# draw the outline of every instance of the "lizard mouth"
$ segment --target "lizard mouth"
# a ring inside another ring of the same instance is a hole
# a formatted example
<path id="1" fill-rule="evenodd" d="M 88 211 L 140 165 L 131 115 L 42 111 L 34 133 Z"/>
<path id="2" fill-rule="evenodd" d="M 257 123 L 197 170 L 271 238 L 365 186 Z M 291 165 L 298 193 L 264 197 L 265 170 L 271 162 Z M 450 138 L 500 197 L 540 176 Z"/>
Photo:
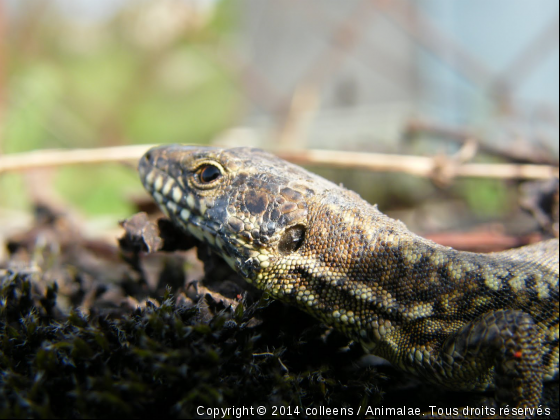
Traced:
<path id="1" fill-rule="evenodd" d="M 245 261 L 256 252 L 250 252 L 246 243 L 243 239 L 224 229 L 224 221 L 216 221 L 207 216 L 207 202 L 197 197 L 183 181 L 185 173 L 173 174 L 174 166 L 164 157 L 154 151 L 148 151 L 140 161 L 138 169 L 144 188 L 150 193 L 166 216 L 174 223 L 202 242 L 208 244 L 221 256 L 225 259 L 232 268 L 238 269 L 238 257 Z"/>
<path id="2" fill-rule="evenodd" d="M 245 172 L 238 178 L 229 178 L 226 160 L 222 161 L 211 154 L 203 153 L 187 146 L 164 146 L 149 150 L 140 161 L 138 169 L 143 185 L 171 221 L 181 229 L 207 244 L 233 268 L 243 274 L 247 280 L 277 261 L 276 252 L 285 255 L 295 252 L 304 244 L 306 225 L 302 220 L 306 218 L 307 208 L 301 206 L 303 195 L 289 188 L 278 188 L 277 195 L 270 191 L 270 183 L 257 177 L 248 182 Z"/>
<path id="3" fill-rule="evenodd" d="M 218 234 L 219 224 L 212 221 L 203 215 L 204 204 L 196 198 L 194 194 L 189 191 L 179 179 L 169 175 L 167 165 L 160 159 L 152 163 L 150 157 L 149 152 L 141 159 L 138 169 L 140 177 L 145 189 L 150 193 L 166 216 L 198 239 L 211 245 L 215 245 L 216 238 Z M 161 165 L 165 166 L 162 168 L 158 167 Z"/>

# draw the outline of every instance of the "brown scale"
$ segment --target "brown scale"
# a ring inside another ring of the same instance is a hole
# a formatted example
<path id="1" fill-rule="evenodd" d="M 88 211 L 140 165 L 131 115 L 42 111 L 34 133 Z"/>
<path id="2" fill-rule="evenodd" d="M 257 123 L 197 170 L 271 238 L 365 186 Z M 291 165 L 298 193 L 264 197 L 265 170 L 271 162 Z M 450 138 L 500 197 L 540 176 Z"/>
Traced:
<path id="1" fill-rule="evenodd" d="M 411 233 L 404 224 L 385 216 L 354 193 L 260 150 L 243 148 L 229 150 L 172 145 L 152 149 L 141 160 L 139 170 L 143 183 L 172 221 L 206 242 L 247 280 L 276 298 L 299 307 L 362 343 L 366 349 L 391 361 L 395 366 L 450 389 L 479 390 L 495 388 L 498 399 L 513 406 L 537 407 L 540 399 L 543 381 L 558 375 L 558 239 L 514 250 L 491 254 L 472 254 L 441 246 Z"/>

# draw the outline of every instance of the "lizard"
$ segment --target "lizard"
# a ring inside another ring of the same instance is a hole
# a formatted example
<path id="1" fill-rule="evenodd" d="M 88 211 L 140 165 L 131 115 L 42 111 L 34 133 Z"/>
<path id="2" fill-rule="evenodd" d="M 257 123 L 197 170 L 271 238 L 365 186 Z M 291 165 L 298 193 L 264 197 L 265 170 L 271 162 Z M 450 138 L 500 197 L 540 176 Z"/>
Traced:
<path id="1" fill-rule="evenodd" d="M 169 219 L 179 228 L 206 243 L 247 281 L 276 299 L 300 308 L 359 343 L 370 353 L 386 359 L 397 368 L 449 389 L 465 391 L 495 390 L 496 400 L 519 408 L 539 406 L 544 381 L 557 379 L 559 358 L 558 343 L 558 238 L 507 251 L 484 254 L 460 251 L 437 244 L 413 233 L 400 221 L 388 217 L 355 193 L 306 170 L 259 149 L 243 148 L 224 149 L 211 147 L 166 145 L 150 149 L 141 159 L 138 168 L 142 183 Z"/>

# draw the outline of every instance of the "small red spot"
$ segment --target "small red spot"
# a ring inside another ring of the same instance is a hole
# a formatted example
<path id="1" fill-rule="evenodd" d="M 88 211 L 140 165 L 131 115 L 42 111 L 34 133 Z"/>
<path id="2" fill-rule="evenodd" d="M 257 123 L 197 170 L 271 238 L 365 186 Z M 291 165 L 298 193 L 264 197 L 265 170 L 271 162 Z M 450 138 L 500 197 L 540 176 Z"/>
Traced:
<path id="1" fill-rule="evenodd" d="M 241 294 L 237 294 L 236 298 L 239 300 L 243 297 L 242 296 Z"/>
<path id="2" fill-rule="evenodd" d="M 520 359 L 522 356 L 522 351 L 520 350 L 518 351 L 516 351 L 513 356 L 515 357 L 513 358 Z"/>

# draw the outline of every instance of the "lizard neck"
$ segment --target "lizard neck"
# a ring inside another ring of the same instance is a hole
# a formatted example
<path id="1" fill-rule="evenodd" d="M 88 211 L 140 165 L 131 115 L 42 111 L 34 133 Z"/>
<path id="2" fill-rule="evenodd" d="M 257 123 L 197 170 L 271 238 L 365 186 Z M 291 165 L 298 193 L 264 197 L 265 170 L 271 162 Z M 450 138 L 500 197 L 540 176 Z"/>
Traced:
<path id="1" fill-rule="evenodd" d="M 362 343 L 374 353 L 398 363 L 393 357 L 402 343 L 395 342 L 393 337 L 408 338 L 398 331 L 413 324 L 423 324 L 420 331 L 436 331 L 443 336 L 448 335 L 460 325 L 491 307 L 493 298 L 508 303 L 520 299 L 521 293 L 512 293 L 512 287 L 525 288 L 527 272 L 518 265 L 503 258 L 495 258 L 495 254 L 479 254 L 456 251 L 420 237 L 409 231 L 403 223 L 390 218 L 352 193 L 346 194 L 327 194 L 310 207 L 305 243 L 297 252 L 281 257 L 264 272 L 256 283 L 258 287 L 268 290 L 274 297 L 305 309 L 313 315 Z M 530 275 L 534 276 L 533 266 Z"/>

